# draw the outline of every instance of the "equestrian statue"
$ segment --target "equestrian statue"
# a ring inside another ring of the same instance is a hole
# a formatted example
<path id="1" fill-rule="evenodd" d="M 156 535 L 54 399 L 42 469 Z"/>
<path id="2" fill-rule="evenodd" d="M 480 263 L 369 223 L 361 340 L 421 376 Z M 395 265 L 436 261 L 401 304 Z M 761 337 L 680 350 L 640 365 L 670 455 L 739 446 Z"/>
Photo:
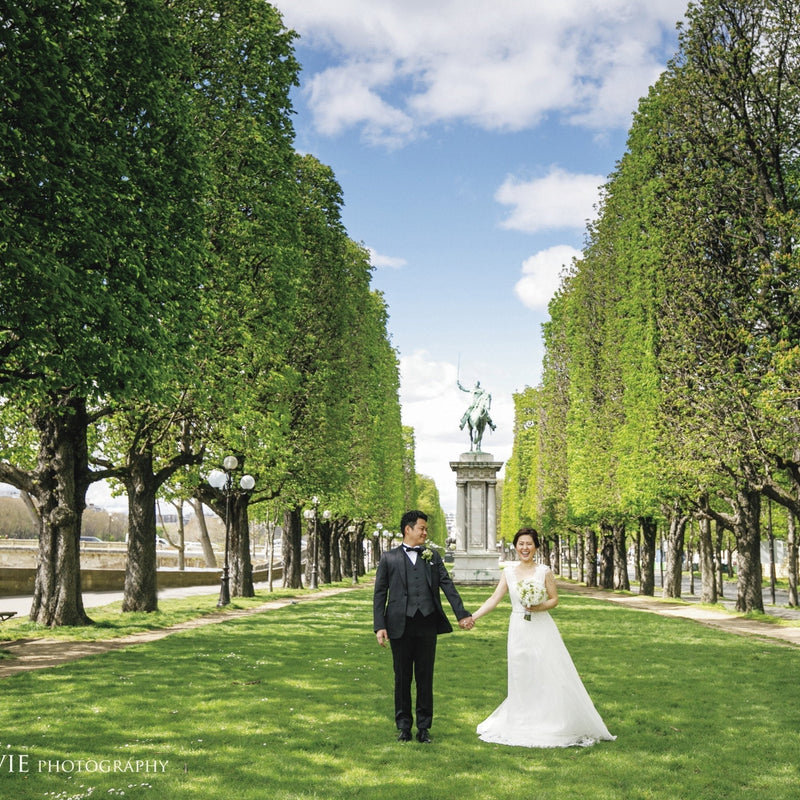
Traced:
<path id="1" fill-rule="evenodd" d="M 483 434 L 487 424 L 493 432 L 497 428 L 492 421 L 489 412 L 491 405 L 491 394 L 482 388 L 478 380 L 472 390 L 465 388 L 457 379 L 457 385 L 460 390 L 472 394 L 471 403 L 461 418 L 460 425 L 461 430 L 468 426 L 470 437 L 470 452 L 474 451 L 480 453 Z"/>

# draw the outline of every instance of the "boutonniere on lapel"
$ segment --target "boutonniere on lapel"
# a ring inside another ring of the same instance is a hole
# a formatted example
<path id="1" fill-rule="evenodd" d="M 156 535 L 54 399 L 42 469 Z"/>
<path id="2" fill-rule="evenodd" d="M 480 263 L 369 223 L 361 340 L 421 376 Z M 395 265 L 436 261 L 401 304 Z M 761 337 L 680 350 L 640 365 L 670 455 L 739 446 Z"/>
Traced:
<path id="1" fill-rule="evenodd" d="M 431 547 L 426 542 L 421 552 L 421 558 L 427 562 L 430 563 L 433 556 L 433 551 Z"/>

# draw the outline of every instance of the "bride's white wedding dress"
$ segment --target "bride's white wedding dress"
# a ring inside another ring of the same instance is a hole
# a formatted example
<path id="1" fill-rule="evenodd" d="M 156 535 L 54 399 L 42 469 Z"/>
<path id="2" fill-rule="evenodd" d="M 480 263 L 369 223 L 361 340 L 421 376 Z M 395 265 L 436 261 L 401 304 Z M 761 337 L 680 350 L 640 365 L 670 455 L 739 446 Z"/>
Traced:
<path id="1" fill-rule="evenodd" d="M 507 745 L 543 748 L 592 745 L 599 740 L 613 740 L 584 687 L 555 623 L 548 612 L 532 612 L 529 621 L 524 619 L 525 611 L 519 596 L 515 567 L 509 567 L 505 570 L 512 606 L 508 632 L 508 696 L 498 708 L 478 726 L 477 731 L 483 741 Z M 539 564 L 532 579 L 543 586 L 549 567 Z"/>

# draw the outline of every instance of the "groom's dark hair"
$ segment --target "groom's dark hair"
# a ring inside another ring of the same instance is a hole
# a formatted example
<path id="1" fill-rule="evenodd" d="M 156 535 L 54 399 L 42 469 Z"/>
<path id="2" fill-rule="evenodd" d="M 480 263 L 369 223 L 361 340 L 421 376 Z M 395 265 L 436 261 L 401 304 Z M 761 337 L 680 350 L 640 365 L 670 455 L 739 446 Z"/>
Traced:
<path id="1" fill-rule="evenodd" d="M 428 516 L 424 512 L 417 510 L 409 510 L 403 514 L 400 524 L 400 529 L 401 535 L 404 535 L 405 527 L 408 526 L 414 527 L 418 520 L 419 519 L 428 520 Z"/>

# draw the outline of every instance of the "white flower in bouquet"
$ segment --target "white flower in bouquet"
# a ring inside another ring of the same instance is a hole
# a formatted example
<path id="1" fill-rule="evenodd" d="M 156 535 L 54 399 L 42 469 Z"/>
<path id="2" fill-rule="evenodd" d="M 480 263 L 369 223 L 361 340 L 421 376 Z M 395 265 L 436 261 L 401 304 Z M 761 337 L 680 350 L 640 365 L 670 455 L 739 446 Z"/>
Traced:
<path id="1" fill-rule="evenodd" d="M 544 602 L 547 598 L 547 592 L 545 586 L 540 582 L 530 579 L 525 579 L 518 584 L 518 593 L 523 606 L 528 607 L 532 607 Z M 530 620 L 531 616 L 530 612 L 526 612 L 523 619 Z"/>

